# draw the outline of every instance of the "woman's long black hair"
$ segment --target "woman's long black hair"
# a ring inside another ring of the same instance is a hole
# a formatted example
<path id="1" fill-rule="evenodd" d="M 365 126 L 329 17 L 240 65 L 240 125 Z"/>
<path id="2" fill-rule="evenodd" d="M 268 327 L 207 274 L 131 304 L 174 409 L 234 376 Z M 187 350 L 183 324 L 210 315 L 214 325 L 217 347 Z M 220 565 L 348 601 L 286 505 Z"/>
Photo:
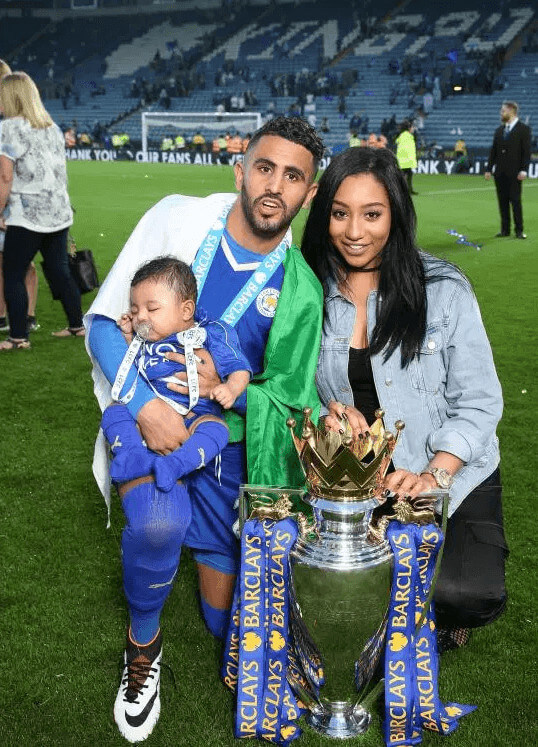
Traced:
<path id="1" fill-rule="evenodd" d="M 423 262 L 415 242 L 416 226 L 416 215 L 406 182 L 393 154 L 385 148 L 356 147 L 348 149 L 334 158 L 323 174 L 305 226 L 301 248 L 305 259 L 324 286 L 328 278 L 344 285 L 348 275 L 353 269 L 335 248 L 328 236 L 333 200 L 340 185 L 346 177 L 359 174 L 372 174 L 385 188 L 389 198 L 391 213 L 391 227 L 389 237 L 381 255 L 376 324 L 369 344 L 371 355 L 382 353 L 386 361 L 400 345 L 402 367 L 408 366 L 419 350 L 425 338 L 427 305 L 425 272 Z"/>

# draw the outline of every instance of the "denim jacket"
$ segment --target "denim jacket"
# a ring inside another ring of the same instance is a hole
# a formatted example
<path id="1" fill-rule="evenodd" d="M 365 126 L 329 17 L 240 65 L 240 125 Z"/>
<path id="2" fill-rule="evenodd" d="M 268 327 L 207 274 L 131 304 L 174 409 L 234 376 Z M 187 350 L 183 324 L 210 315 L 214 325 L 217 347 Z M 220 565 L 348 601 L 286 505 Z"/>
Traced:
<path id="1" fill-rule="evenodd" d="M 391 431 L 396 420 L 404 420 L 405 426 L 393 456 L 393 466 L 416 472 L 423 470 L 437 451 L 447 451 L 465 462 L 456 475 L 450 493 L 449 516 L 468 494 L 494 471 L 500 460 L 496 427 L 502 413 L 502 393 L 495 369 L 490 346 L 483 324 L 476 299 L 467 281 L 456 278 L 447 264 L 446 277 L 427 286 L 427 331 L 420 353 L 406 368 L 401 368 L 399 347 L 384 363 L 382 353 L 371 357 L 374 381 L 380 405 L 385 412 L 384 425 Z M 353 396 L 348 377 L 349 347 L 356 315 L 355 305 L 342 295 L 333 281 L 326 285 L 325 310 L 321 347 L 316 376 L 318 392 L 323 405 L 322 415 L 327 413 L 326 406 L 333 399 L 353 406 Z M 370 340 L 375 326 L 377 291 L 371 291 L 367 301 L 367 327 Z M 428 255 L 422 255 L 428 273 Z"/>

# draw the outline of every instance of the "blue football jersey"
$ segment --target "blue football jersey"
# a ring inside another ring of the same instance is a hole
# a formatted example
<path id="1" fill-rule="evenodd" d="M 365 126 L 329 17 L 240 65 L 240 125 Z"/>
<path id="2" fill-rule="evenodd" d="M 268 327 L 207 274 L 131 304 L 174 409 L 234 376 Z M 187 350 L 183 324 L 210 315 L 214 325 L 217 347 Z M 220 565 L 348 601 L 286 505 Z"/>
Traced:
<path id="1" fill-rule="evenodd" d="M 227 244 L 220 243 L 211 266 L 199 299 L 199 304 L 208 312 L 209 316 L 216 319 L 222 315 L 236 295 L 256 271 L 263 257 L 239 245 L 225 229 L 223 236 Z M 263 370 L 264 353 L 283 281 L 284 271 L 282 263 L 258 294 L 235 327 L 243 352 L 250 364 L 254 375 Z"/>

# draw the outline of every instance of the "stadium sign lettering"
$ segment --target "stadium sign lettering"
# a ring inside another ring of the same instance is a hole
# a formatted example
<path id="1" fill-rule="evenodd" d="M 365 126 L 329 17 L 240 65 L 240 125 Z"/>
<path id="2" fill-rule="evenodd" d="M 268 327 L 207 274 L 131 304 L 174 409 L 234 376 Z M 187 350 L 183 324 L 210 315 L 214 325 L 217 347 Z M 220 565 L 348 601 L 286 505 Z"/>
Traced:
<path id="1" fill-rule="evenodd" d="M 66 159 L 83 161 L 135 161 L 139 163 L 165 163 L 179 165 L 192 165 L 211 166 L 220 165 L 217 157 L 211 153 L 198 153 L 150 150 L 146 152 L 140 151 L 91 148 L 73 148 L 66 150 Z M 455 173 L 456 160 L 434 159 L 419 158 L 415 173 L 422 174 L 443 174 L 450 175 Z M 486 164 L 486 158 L 475 159 L 468 172 L 475 175 L 484 173 Z M 532 179 L 538 178 L 538 161 L 531 161 L 528 172 L 528 177 Z M 243 154 L 233 154 L 227 162 L 230 166 L 243 159 Z M 331 160 L 330 156 L 321 160 L 319 169 L 324 170 L 328 166 Z"/>

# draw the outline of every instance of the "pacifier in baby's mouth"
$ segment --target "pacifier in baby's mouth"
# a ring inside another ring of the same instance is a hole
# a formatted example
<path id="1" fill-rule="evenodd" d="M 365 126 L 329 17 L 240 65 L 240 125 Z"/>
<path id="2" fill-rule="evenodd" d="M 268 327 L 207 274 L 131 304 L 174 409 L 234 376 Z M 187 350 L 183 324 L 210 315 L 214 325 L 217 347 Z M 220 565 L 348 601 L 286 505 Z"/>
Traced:
<path id="1" fill-rule="evenodd" d="M 150 322 L 142 322 L 137 326 L 135 327 L 136 335 L 144 340 L 149 340 L 152 330 L 152 326 Z"/>

